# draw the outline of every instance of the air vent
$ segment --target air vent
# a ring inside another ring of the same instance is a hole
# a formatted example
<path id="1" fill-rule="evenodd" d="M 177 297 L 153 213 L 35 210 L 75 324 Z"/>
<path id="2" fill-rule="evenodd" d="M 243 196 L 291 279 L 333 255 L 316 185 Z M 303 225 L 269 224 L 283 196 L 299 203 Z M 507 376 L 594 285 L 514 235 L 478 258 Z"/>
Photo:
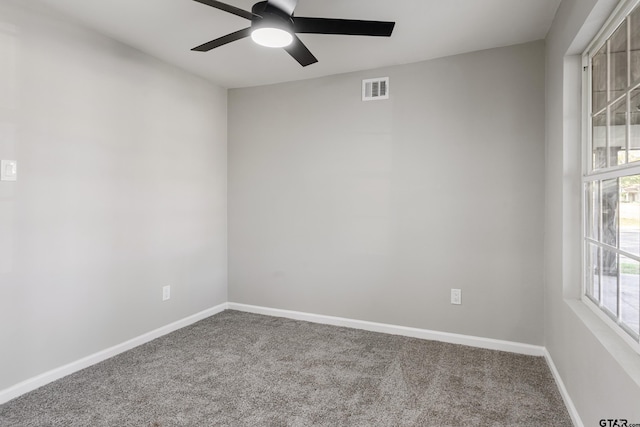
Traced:
<path id="1" fill-rule="evenodd" d="M 366 101 L 388 99 L 389 97 L 389 78 L 387 77 L 380 78 L 370 79 L 363 80 L 362 91 L 362 100 Z"/>

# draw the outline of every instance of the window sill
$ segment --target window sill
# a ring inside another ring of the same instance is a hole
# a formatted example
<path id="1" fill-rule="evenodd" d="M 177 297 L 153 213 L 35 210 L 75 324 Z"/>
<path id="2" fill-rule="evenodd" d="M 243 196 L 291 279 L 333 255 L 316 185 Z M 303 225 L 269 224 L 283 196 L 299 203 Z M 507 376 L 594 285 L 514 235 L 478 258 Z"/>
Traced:
<path id="1" fill-rule="evenodd" d="M 640 355 L 633 349 L 607 325 L 588 307 L 581 300 L 564 300 L 573 311 L 617 362 L 634 382 L 640 387 Z"/>

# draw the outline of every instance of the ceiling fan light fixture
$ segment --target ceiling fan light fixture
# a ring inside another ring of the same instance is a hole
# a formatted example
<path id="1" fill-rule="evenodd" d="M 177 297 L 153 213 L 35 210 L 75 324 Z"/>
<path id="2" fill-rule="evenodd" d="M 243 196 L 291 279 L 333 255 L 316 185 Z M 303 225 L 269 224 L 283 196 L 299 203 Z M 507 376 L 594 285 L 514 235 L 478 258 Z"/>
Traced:
<path id="1" fill-rule="evenodd" d="M 396 24 L 392 22 L 293 16 L 298 0 L 264 0 L 256 2 L 249 11 L 215 0 L 193 0 L 251 21 L 251 26 L 223 36 L 193 48 L 192 51 L 207 52 L 213 49 L 241 39 L 251 37 L 256 44 L 273 48 L 282 48 L 298 62 L 303 67 L 316 63 L 317 59 L 297 36 L 298 33 L 370 36 L 385 37 L 390 37 Z"/>
<path id="2" fill-rule="evenodd" d="M 288 46 L 293 42 L 293 35 L 289 32 L 283 29 L 274 27 L 260 27 L 252 31 L 251 37 L 254 42 L 262 46 L 274 48 L 280 48 Z"/>

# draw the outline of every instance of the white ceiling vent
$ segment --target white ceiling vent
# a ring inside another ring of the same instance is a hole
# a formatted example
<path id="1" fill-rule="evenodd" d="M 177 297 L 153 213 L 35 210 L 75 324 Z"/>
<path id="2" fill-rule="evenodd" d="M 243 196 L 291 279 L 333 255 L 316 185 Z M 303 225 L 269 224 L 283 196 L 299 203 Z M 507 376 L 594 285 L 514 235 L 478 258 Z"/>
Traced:
<path id="1" fill-rule="evenodd" d="M 362 100 L 366 101 L 388 99 L 389 97 L 389 78 L 387 77 L 380 78 L 370 79 L 363 80 L 362 89 Z"/>

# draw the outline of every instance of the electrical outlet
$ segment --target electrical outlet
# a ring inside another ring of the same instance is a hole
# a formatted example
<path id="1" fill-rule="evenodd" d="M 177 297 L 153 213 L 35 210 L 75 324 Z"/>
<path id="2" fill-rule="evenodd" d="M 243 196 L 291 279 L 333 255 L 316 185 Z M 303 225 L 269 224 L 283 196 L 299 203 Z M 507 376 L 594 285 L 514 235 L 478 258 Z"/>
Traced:
<path id="1" fill-rule="evenodd" d="M 165 301 L 170 299 L 170 286 L 164 286 L 162 289 L 162 300 Z"/>
<path id="2" fill-rule="evenodd" d="M 451 304 L 458 305 L 462 304 L 461 303 L 461 290 L 459 289 L 451 289 Z"/>
<path id="3" fill-rule="evenodd" d="M 0 181 L 17 181 L 17 161 L 13 160 L 0 160 Z"/>

